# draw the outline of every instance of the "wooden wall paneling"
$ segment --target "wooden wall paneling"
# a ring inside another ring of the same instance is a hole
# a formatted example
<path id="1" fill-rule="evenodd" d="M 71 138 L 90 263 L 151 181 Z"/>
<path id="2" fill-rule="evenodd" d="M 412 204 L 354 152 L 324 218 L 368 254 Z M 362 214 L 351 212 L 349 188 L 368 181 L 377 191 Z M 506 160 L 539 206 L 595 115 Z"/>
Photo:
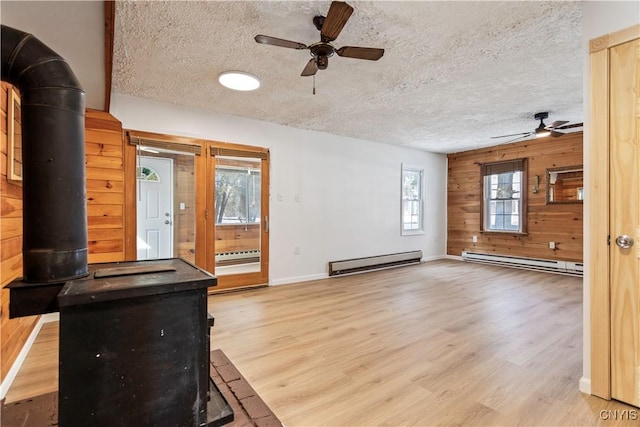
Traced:
<path id="1" fill-rule="evenodd" d="M 589 265 L 587 271 L 589 275 L 591 307 L 591 394 L 607 399 L 611 399 L 610 330 L 609 258 L 609 247 L 607 243 L 609 232 L 609 57 L 608 48 L 590 54 L 591 93 L 590 160 L 588 174 L 587 203 L 589 203 L 590 220 L 588 225 L 590 234 L 589 257 Z"/>
<path id="2" fill-rule="evenodd" d="M 251 224 L 247 225 L 239 224 L 223 224 L 217 226 L 215 248 L 215 253 L 220 253 L 240 251 L 245 251 L 260 250 L 260 234 L 261 224 Z"/>
<path id="3" fill-rule="evenodd" d="M 572 133 L 559 138 L 544 138 L 448 155 L 448 233 L 447 254 L 460 256 L 463 251 L 471 251 L 580 262 L 583 257 L 583 219 L 582 204 L 546 204 L 546 185 L 545 174 L 547 168 L 578 165 L 583 164 L 582 133 Z M 527 158 L 527 234 L 523 235 L 481 232 L 480 211 L 482 190 L 480 164 L 513 159 Z M 539 176 L 538 193 L 533 193 L 535 175 Z M 556 243 L 556 249 L 549 249 L 550 240 Z M 474 235 L 478 237 L 478 243 L 471 242 Z"/>
<path id="4" fill-rule="evenodd" d="M 87 110 L 85 120 L 87 199 L 89 263 L 119 261 L 125 260 L 125 249 L 126 235 L 125 220 L 124 165 L 123 136 L 121 123 L 108 113 L 95 110 Z"/>
<path id="5" fill-rule="evenodd" d="M 121 124 L 111 114 L 93 110 L 87 110 L 85 120 L 88 234 L 89 262 L 119 261 L 124 259 L 124 250 L 125 232 L 123 218 L 124 187 L 123 183 L 124 173 Z M 7 181 L 7 156 L 7 91 L 10 86 L 3 81 L 1 89 L 2 130 L 3 134 L 1 147 L 2 175 L 0 181 L 0 211 L 1 285 L 3 286 L 22 275 L 22 185 Z M 0 327 L 1 331 L 0 356 L 0 378 L 4 379 L 39 318 L 35 316 L 13 319 L 8 319 L 9 291 L 2 288 L 0 292 Z"/>
<path id="6" fill-rule="evenodd" d="M 174 212 L 176 235 L 175 242 L 176 246 L 175 250 L 176 256 L 183 258 L 191 263 L 195 263 L 195 192 L 195 156 L 177 155 L 175 158 L 175 165 L 174 170 L 176 175 L 175 182 Z M 180 203 L 184 203 L 184 209 L 180 209 Z"/>
<path id="7" fill-rule="evenodd" d="M 3 81 L 0 86 L 1 133 L 2 137 L 0 145 L 0 162 L 2 162 L 0 181 L 0 312 L 0 381 L 3 381 L 36 324 L 39 316 L 32 316 L 13 319 L 9 319 L 9 291 L 4 286 L 22 275 L 22 238 L 23 234 L 22 219 L 22 184 L 7 181 L 7 121 L 8 91 L 11 86 Z"/>

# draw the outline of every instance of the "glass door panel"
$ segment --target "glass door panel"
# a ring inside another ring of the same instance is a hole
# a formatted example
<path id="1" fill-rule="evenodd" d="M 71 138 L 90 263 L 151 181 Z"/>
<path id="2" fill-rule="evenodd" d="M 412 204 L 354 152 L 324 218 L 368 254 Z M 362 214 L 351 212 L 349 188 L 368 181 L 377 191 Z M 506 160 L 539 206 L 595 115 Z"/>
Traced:
<path id="1" fill-rule="evenodd" d="M 261 272 L 261 159 L 253 158 L 238 158 L 222 156 L 216 156 L 215 184 L 215 274 L 219 276 L 234 274 Z"/>
<path id="2" fill-rule="evenodd" d="M 215 290 L 268 284 L 268 257 L 269 166 L 269 152 L 265 148 L 244 146 L 233 144 L 225 144 L 221 146 L 211 146 L 208 180 L 211 186 L 208 192 L 207 213 L 208 229 L 214 233 L 207 233 L 207 269 L 218 277 L 218 284 Z"/>
<path id="3" fill-rule="evenodd" d="M 194 154 L 157 148 L 146 147 L 141 145 L 138 149 L 137 160 L 137 246 L 137 260 L 179 257 L 195 264 L 195 242 L 196 233 L 195 226 L 195 197 L 196 191 Z"/>

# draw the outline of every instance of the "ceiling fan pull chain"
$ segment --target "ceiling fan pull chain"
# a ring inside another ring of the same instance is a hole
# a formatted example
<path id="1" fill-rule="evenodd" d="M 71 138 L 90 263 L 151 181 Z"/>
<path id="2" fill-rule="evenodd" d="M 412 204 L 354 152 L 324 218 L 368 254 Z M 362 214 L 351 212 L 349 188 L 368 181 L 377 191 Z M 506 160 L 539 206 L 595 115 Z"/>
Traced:
<path id="1" fill-rule="evenodd" d="M 313 95 L 317 94 L 316 93 L 315 80 L 315 75 L 313 75 Z"/>

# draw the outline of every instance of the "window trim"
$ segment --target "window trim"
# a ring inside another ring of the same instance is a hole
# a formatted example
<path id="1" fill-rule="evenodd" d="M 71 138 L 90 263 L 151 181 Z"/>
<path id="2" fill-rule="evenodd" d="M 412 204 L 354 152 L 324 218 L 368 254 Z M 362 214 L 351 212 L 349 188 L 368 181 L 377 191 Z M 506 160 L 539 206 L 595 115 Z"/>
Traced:
<path id="1" fill-rule="evenodd" d="M 400 194 L 400 230 L 402 236 L 421 235 L 425 235 L 424 226 L 424 195 L 425 191 L 424 189 L 425 185 L 424 181 L 425 177 L 424 170 L 425 170 L 424 166 L 404 163 L 401 163 Z M 420 172 L 419 210 L 418 219 L 419 229 L 405 229 L 404 214 L 404 201 L 405 203 L 403 188 L 404 172 L 407 171 Z"/>
<path id="2" fill-rule="evenodd" d="M 527 195 L 528 191 L 528 163 L 526 158 L 519 158 L 504 161 L 480 163 L 480 232 L 484 234 L 493 234 L 522 236 L 528 234 L 527 229 L 528 205 Z M 495 230 L 486 228 L 486 224 L 487 194 L 485 186 L 485 177 L 491 175 L 508 171 L 516 171 L 521 170 L 521 186 L 520 209 L 520 225 L 519 230 Z"/>

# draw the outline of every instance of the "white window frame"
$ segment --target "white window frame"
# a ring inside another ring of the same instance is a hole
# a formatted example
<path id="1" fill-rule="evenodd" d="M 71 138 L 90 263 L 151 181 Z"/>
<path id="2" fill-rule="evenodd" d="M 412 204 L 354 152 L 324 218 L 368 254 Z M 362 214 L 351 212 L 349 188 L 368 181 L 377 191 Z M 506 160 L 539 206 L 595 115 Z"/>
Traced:
<path id="1" fill-rule="evenodd" d="M 401 163 L 400 195 L 401 203 L 400 215 L 401 235 L 420 235 L 425 234 L 424 229 L 424 167 L 422 166 Z M 413 199 L 405 198 L 404 191 L 405 172 L 419 173 L 419 189 L 417 193 L 417 199 Z M 406 213 L 407 202 L 414 202 L 413 204 L 417 209 L 417 214 Z M 417 215 L 417 220 L 413 221 L 406 221 L 407 216 L 414 217 Z M 409 227 L 407 227 L 408 224 L 413 224 Z"/>

